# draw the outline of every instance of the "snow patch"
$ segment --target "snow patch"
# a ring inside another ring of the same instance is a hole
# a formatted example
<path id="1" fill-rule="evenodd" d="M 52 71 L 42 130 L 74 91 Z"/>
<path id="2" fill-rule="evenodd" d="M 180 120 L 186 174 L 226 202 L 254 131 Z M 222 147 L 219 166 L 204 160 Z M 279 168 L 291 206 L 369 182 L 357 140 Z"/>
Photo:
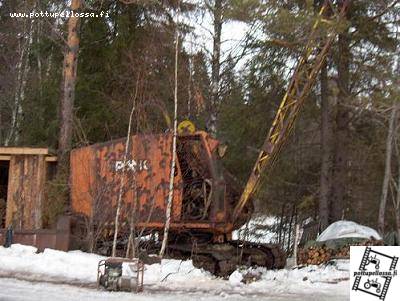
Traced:
<path id="1" fill-rule="evenodd" d="M 243 277 L 242 273 L 237 270 L 230 275 L 229 279 L 229 283 L 233 286 L 238 286 L 242 284 Z"/>

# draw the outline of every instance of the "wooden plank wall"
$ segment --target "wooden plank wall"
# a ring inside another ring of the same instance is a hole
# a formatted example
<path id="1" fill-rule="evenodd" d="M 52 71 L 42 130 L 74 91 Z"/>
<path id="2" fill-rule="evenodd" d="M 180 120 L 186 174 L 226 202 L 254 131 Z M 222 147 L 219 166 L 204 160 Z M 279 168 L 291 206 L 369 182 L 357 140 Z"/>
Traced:
<path id="1" fill-rule="evenodd" d="M 9 171 L 9 177 L 7 203 L 6 220 L 6 226 L 12 224 L 15 229 L 35 230 L 42 228 L 42 206 L 43 202 L 46 177 L 46 164 L 44 155 L 12 155 L 10 160 Z"/>

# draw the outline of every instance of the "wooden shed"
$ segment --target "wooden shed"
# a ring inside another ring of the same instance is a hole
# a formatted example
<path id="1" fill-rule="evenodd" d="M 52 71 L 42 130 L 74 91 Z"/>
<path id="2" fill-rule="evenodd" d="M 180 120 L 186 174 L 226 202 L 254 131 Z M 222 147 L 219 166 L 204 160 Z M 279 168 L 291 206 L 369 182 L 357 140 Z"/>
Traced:
<path id="1" fill-rule="evenodd" d="M 4 228 L 12 225 L 14 229 L 32 230 L 41 229 L 43 225 L 42 216 L 43 206 L 45 195 L 45 185 L 47 180 L 54 175 L 57 157 L 51 154 L 47 148 L 9 147 L 0 147 L 0 228 Z"/>

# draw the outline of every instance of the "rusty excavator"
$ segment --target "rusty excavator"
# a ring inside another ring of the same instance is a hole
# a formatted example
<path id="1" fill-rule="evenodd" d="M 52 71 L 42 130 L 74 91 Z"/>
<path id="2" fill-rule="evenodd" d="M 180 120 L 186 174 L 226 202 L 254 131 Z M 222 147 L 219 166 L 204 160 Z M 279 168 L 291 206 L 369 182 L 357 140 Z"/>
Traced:
<path id="1" fill-rule="evenodd" d="M 296 119 L 309 93 L 337 35 L 336 27 L 344 18 L 350 1 L 346 0 L 336 1 L 328 0 L 323 3 L 313 26 L 301 57 L 298 62 L 270 129 L 242 193 L 237 190 L 237 185 L 229 174 L 222 169 L 219 158 L 224 151 L 219 142 L 203 131 L 193 131 L 189 122 L 181 127 L 181 131 L 177 138 L 177 159 L 174 177 L 173 197 L 167 254 L 172 257 L 185 258 L 192 258 L 195 266 L 203 268 L 217 275 L 226 276 L 234 270 L 239 263 L 251 265 L 264 266 L 271 269 L 284 268 L 286 261 L 286 255 L 278 245 L 272 244 L 244 243 L 232 240 L 232 232 L 245 224 L 250 218 L 254 210 L 252 200 L 263 173 L 271 169 L 293 128 Z M 71 171 L 70 176 L 72 212 L 79 222 L 74 222 L 71 230 L 74 237 L 84 237 L 103 241 L 112 236 L 113 223 L 118 197 L 122 202 L 120 219 L 121 223 L 119 241 L 123 241 L 133 231 L 138 236 L 157 234 L 159 241 L 164 229 L 171 167 L 173 133 L 134 135 L 130 137 L 80 148 L 73 150 L 70 157 Z"/>

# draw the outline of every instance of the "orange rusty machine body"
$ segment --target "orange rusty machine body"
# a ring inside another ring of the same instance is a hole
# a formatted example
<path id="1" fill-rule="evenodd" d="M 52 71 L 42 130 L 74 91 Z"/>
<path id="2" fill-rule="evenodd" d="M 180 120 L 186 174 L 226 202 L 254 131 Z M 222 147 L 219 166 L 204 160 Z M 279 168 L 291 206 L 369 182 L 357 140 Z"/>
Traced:
<path id="1" fill-rule="evenodd" d="M 131 136 L 128 143 L 126 138 L 76 149 L 71 152 L 70 163 L 71 200 L 74 219 L 71 230 L 72 238 L 81 247 L 87 237 L 88 224 L 92 231 L 106 233 L 100 238 L 101 250 L 109 253 L 117 204 L 119 199 L 121 206 L 119 238 L 119 246 L 122 251 L 126 247 L 127 239 L 133 228 L 137 237 L 156 232 L 162 236 L 165 224 L 171 173 L 173 135 L 169 133 Z M 253 202 L 247 202 L 240 214 L 234 218 L 233 212 L 240 198 L 240 192 L 234 189 L 240 185 L 235 184 L 233 178 L 221 168 L 219 158 L 223 151 L 217 140 L 211 138 L 207 133 L 200 131 L 192 134 L 177 135 L 177 157 L 174 178 L 172 209 L 168 243 L 168 252 L 170 256 L 181 258 L 191 257 L 195 266 L 204 268 L 215 274 L 223 276 L 229 275 L 241 261 L 270 268 L 282 268 L 285 263 L 285 255 L 278 246 L 246 243 L 244 248 L 240 242 L 231 240 L 231 232 L 243 225 L 253 212 Z M 155 251 L 159 248 L 160 238 L 149 248 L 148 241 L 144 242 L 149 250 Z"/>
<path id="2" fill-rule="evenodd" d="M 72 208 L 75 213 L 96 219 L 98 223 L 112 223 L 115 217 L 115 210 L 118 198 L 121 198 L 122 212 L 120 220 L 122 225 L 129 225 L 130 221 L 134 221 L 135 229 L 152 231 L 163 229 L 166 218 L 166 207 L 168 198 L 171 167 L 173 134 L 159 134 L 135 135 L 130 137 L 128 149 L 126 146 L 126 138 L 76 149 L 71 152 L 71 194 Z M 177 156 L 175 173 L 170 231 L 176 233 L 201 234 L 208 235 L 209 240 L 222 242 L 230 238 L 231 231 L 243 224 L 250 212 L 246 209 L 236 222 L 232 222 L 232 211 L 240 196 L 233 183 L 226 180 L 230 178 L 219 166 L 218 153 L 219 142 L 204 132 L 200 131 L 194 133 L 177 137 Z"/>

